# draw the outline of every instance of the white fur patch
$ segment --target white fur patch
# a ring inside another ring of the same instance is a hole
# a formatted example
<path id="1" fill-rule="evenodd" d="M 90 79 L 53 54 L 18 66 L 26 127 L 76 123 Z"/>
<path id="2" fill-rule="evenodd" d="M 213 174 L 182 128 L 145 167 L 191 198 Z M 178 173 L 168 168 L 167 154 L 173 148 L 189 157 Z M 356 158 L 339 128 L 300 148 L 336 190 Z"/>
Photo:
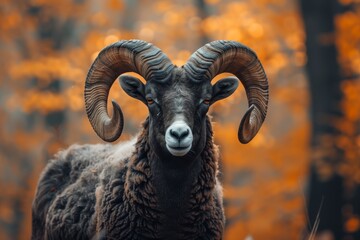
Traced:
<path id="1" fill-rule="evenodd" d="M 114 147 L 112 154 L 109 157 L 110 162 L 113 164 L 117 164 L 121 161 L 131 156 L 135 150 L 135 146 L 138 136 L 136 136 L 131 139 L 120 143 L 115 146 Z"/>

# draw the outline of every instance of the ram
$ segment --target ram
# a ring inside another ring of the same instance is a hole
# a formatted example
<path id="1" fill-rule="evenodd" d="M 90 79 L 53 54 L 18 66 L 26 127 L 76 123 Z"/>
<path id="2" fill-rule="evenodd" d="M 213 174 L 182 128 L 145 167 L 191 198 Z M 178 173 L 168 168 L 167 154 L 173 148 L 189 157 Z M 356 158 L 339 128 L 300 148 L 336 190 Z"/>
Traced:
<path id="1" fill-rule="evenodd" d="M 266 116 L 268 99 L 268 81 L 262 66 L 255 53 L 244 45 L 233 41 L 214 41 L 198 49 L 182 67 L 175 66 L 160 49 L 148 43 L 138 40 L 116 42 L 102 50 L 90 68 L 85 85 L 85 106 L 90 123 L 99 137 L 108 142 L 115 141 L 121 134 L 124 122 L 121 108 L 113 101 L 113 112 L 111 118 L 107 112 L 107 101 L 109 90 L 116 78 L 120 75 L 120 84 L 127 94 L 141 101 L 148 107 L 149 113 L 137 138 L 117 145 L 106 144 L 90 145 L 74 145 L 56 155 L 43 172 L 39 181 L 32 211 L 32 239 L 222 239 L 225 221 L 222 200 L 222 188 L 217 178 L 219 155 L 217 147 L 214 143 L 211 123 L 207 114 L 209 107 L 215 102 L 231 95 L 236 89 L 240 78 L 247 94 L 249 106 L 239 126 L 238 135 L 240 142 L 247 143 L 256 135 Z M 212 85 L 211 80 L 224 71 L 236 76 L 224 78 Z M 146 85 L 135 77 L 128 75 L 121 75 L 127 72 L 136 72 L 146 80 Z"/>

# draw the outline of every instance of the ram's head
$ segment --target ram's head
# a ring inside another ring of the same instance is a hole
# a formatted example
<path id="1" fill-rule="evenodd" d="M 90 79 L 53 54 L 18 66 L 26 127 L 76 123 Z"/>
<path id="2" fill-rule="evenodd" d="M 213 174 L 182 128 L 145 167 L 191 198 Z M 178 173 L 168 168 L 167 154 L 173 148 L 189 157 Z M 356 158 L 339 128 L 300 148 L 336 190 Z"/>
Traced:
<path id="1" fill-rule="evenodd" d="M 263 68 L 255 53 L 244 45 L 233 41 L 214 41 L 198 49 L 182 67 L 175 66 L 160 49 L 148 43 L 138 40 L 131 40 L 118 42 L 103 49 L 94 62 L 87 76 L 85 88 L 85 101 L 88 117 L 96 133 L 105 141 L 115 141 L 121 134 L 123 127 L 123 115 L 120 107 L 113 100 L 113 114 L 111 119 L 107 112 L 107 99 L 110 88 L 118 76 L 127 72 L 134 72 L 139 74 L 147 81 L 145 85 L 136 77 L 124 75 L 120 76 L 120 84 L 127 94 L 139 100 L 148 106 L 149 112 L 149 129 L 150 143 L 156 150 L 158 154 L 166 155 L 177 158 L 199 153 L 205 145 L 206 135 L 206 114 L 210 106 L 215 102 L 231 95 L 236 89 L 240 80 L 244 86 L 248 99 L 249 107 L 241 121 L 238 132 L 239 142 L 248 143 L 258 132 L 266 116 L 268 99 L 268 82 Z M 222 79 L 212 85 L 211 81 L 215 76 L 225 72 L 230 73 L 236 76 Z"/>

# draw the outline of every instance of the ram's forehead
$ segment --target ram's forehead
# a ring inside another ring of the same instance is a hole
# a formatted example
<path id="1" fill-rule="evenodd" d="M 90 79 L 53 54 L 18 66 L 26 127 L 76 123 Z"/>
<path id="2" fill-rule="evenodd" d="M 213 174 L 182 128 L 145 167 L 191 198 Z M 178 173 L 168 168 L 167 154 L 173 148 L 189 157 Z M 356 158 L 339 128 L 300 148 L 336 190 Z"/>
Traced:
<path id="1" fill-rule="evenodd" d="M 193 84 L 195 83 L 187 81 L 186 80 L 186 79 L 177 80 L 173 80 L 163 84 L 156 83 L 150 84 L 149 89 L 145 92 L 149 93 L 149 92 L 153 93 L 158 96 L 161 95 L 167 96 L 167 98 L 176 97 L 186 97 L 184 98 L 200 97 L 205 93 L 211 92 L 211 84 L 206 82 Z"/>
<path id="2" fill-rule="evenodd" d="M 173 87 L 196 88 L 200 88 L 204 86 L 209 85 L 209 81 L 193 81 L 192 76 L 191 76 L 181 67 L 175 67 L 169 74 L 160 81 L 160 80 L 155 79 L 151 79 L 151 83 L 159 87 L 163 87 L 165 88 L 169 87 Z"/>
<path id="3" fill-rule="evenodd" d="M 180 98 L 184 98 L 189 99 L 193 98 L 193 96 L 195 96 L 198 88 L 194 86 L 192 87 L 182 81 L 175 81 L 177 82 L 173 82 L 167 89 L 167 91 L 164 91 L 164 97 L 169 100 L 173 99 L 175 100 Z"/>
<path id="4" fill-rule="evenodd" d="M 183 98 L 191 100 L 195 100 L 196 99 L 201 98 L 206 94 L 211 94 L 211 86 L 210 82 L 206 81 L 200 81 L 196 82 L 192 81 L 188 75 L 183 68 L 175 67 L 171 73 L 171 77 L 168 77 L 166 81 L 148 81 L 145 91 L 146 95 L 150 93 L 154 96 L 158 98 L 162 98 L 169 101 L 176 100 L 172 98 Z"/>

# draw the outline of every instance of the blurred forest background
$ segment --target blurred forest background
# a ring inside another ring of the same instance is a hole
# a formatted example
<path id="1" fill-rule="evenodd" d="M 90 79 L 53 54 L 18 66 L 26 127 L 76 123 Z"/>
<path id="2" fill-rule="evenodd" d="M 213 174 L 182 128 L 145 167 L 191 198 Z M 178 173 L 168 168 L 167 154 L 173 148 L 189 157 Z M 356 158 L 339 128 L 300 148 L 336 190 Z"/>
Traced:
<path id="1" fill-rule="evenodd" d="M 251 143 L 242 146 L 237 139 L 237 127 L 248 103 L 242 87 L 230 98 L 215 105 L 211 111 L 215 125 L 215 139 L 222 149 L 222 172 L 227 220 L 225 239 L 243 239 L 250 234 L 256 239 L 308 239 L 308 234 L 313 231 L 322 239 L 360 239 L 360 22 L 360 0 L 200 0 L 185 1 L 177 0 L 88 0 L 1 0 L 0 13 L 0 192 L 0 239 L 29 239 L 31 223 L 31 205 L 39 174 L 53 154 L 73 143 L 97 143 L 101 141 L 94 133 L 86 117 L 83 100 L 83 86 L 89 66 L 103 47 L 118 40 L 136 38 L 151 42 L 160 48 L 178 65 L 184 64 L 192 52 L 211 40 L 223 39 L 240 41 L 255 50 L 267 73 L 270 83 L 270 104 L 265 124 Z M 147 107 L 126 96 L 116 82 L 113 87 L 110 96 L 122 106 L 125 114 L 125 132 L 120 140 L 127 139 L 134 135 L 147 115 Z"/>

